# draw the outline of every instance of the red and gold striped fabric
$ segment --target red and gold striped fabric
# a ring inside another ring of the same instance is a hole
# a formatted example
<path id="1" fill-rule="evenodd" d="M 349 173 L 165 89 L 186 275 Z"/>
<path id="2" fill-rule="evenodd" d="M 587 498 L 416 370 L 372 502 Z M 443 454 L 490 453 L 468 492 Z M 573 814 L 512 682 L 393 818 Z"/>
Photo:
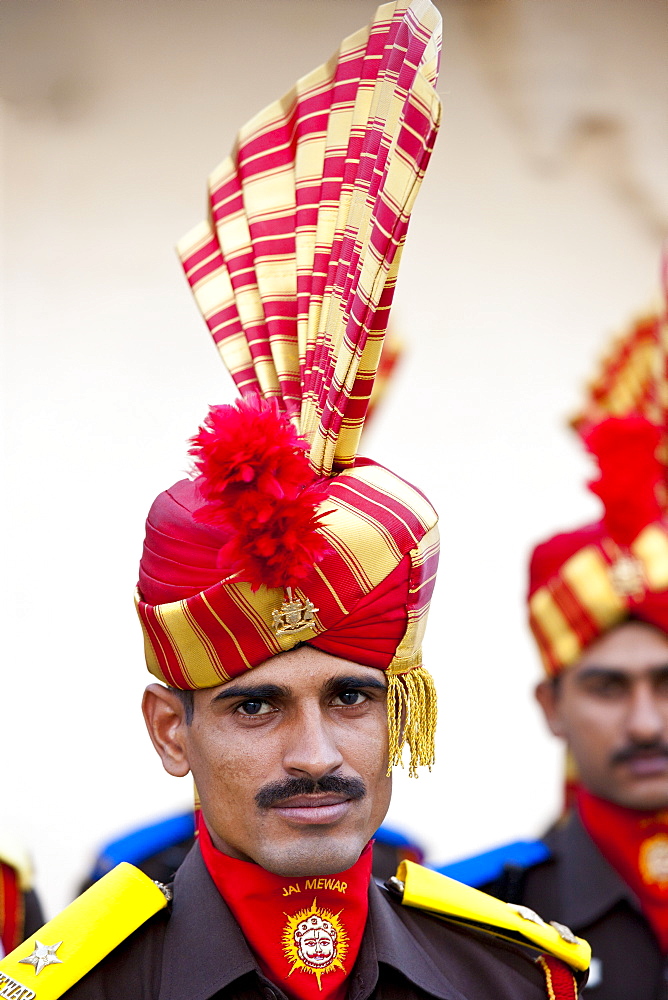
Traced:
<path id="1" fill-rule="evenodd" d="M 429 0 L 397 0 L 379 7 L 373 25 L 348 37 L 328 63 L 301 79 L 289 93 L 256 116 L 239 132 L 232 154 L 210 176 L 207 219 L 183 239 L 177 248 L 188 280 L 212 337 L 241 394 L 272 401 L 306 439 L 308 460 L 322 490 L 317 533 L 326 540 L 300 568 L 298 588 L 284 574 L 261 586 L 268 564 L 265 544 L 252 580 L 242 558 L 233 571 L 221 555 L 226 545 L 246 545 L 243 530 L 218 531 L 199 517 L 204 501 L 196 482 L 181 482 L 156 499 L 149 515 L 137 596 L 149 671 L 172 687 L 190 689 L 215 686 L 304 641 L 333 655 L 388 671 L 389 762 L 398 763 L 405 742 L 411 749 L 411 768 L 432 762 L 436 699 L 432 680 L 421 666 L 421 646 L 438 557 L 437 514 L 421 493 L 385 468 L 357 458 L 357 448 L 378 366 L 409 218 L 436 137 L 441 107 L 435 87 L 440 51 L 440 14 Z M 246 483 L 262 481 L 262 472 L 239 464 L 235 429 L 232 479 Z M 275 497 L 283 490 L 277 479 L 268 514 L 256 523 L 281 525 Z M 265 447 L 271 455 L 275 434 Z"/>
<path id="2" fill-rule="evenodd" d="M 388 329 L 384 341 L 379 363 L 368 404 L 364 426 L 365 431 L 368 427 L 370 422 L 386 395 L 387 391 L 404 351 L 403 343 L 390 327 Z"/>
<path id="3" fill-rule="evenodd" d="M 563 962 L 551 955 L 545 954 L 540 956 L 537 960 L 545 976 L 548 1000 L 577 1000 L 579 993 L 577 982 L 570 968 Z"/>
<path id="4" fill-rule="evenodd" d="M 604 501 L 603 520 L 551 538 L 536 547 L 531 557 L 529 589 L 529 622 L 549 676 L 576 662 L 589 644 L 629 617 L 644 621 L 668 632 L 668 518 L 666 514 L 668 449 L 668 320 L 665 308 L 632 323 L 622 336 L 617 336 L 587 390 L 583 407 L 571 423 L 600 462 L 600 475 L 590 486 Z M 608 425 L 647 421 L 654 428 L 652 455 L 642 458 L 640 437 L 628 437 L 632 444 L 626 451 L 618 426 L 615 439 L 610 437 L 604 471 L 600 455 L 591 444 L 595 433 Z M 646 484 L 641 472 L 649 458 L 655 464 L 656 476 Z M 668 254 L 663 257 L 664 297 L 668 304 Z M 646 489 L 651 502 L 644 508 L 642 492 Z M 605 479 L 609 485 L 601 492 Z M 639 467 L 630 468 L 637 459 Z"/>
<path id="5" fill-rule="evenodd" d="M 624 416 L 632 412 L 640 414 L 657 425 L 666 426 L 666 410 L 668 399 L 665 389 L 667 382 L 668 325 L 664 316 L 654 313 L 638 318 L 628 330 L 614 339 L 609 350 L 601 362 L 599 372 L 589 385 L 583 406 L 570 422 L 579 432 L 606 416 Z"/>
<path id="6" fill-rule="evenodd" d="M 331 60 L 300 80 L 291 91 L 240 130 L 233 152 L 209 178 L 209 217 L 179 243 L 178 252 L 199 307 L 222 356 L 242 395 L 254 390 L 266 398 L 274 397 L 310 442 L 310 462 L 319 475 L 353 465 L 384 336 L 410 213 L 433 147 L 442 109 L 435 87 L 440 48 L 440 15 L 428 0 L 381 5 L 371 26 L 348 37 Z"/>
<path id="7" fill-rule="evenodd" d="M 668 631 L 668 523 L 658 522 L 647 526 L 638 536 L 627 551 L 621 551 L 609 537 L 601 521 L 573 532 L 556 536 L 536 547 L 532 556 L 530 570 L 529 621 L 547 673 L 552 676 L 576 661 L 588 645 L 607 631 L 631 616 Z"/>
<path id="8" fill-rule="evenodd" d="M 278 654 L 304 642 L 346 658 L 400 674 L 421 664 L 421 644 L 438 561 L 437 513 L 420 492 L 382 466 L 367 464 L 344 472 L 330 481 L 328 498 L 322 505 L 327 515 L 322 529 L 331 549 L 293 596 L 305 606 L 313 606 L 312 615 L 296 630 L 276 632 L 275 617 L 285 600 L 284 590 L 261 587 L 255 594 L 246 582 L 220 581 L 176 601 L 149 604 L 138 595 L 137 606 L 143 627 L 148 668 L 157 677 L 175 688 L 189 689 L 216 686 Z M 192 483 L 183 482 L 179 491 L 161 495 L 148 518 L 153 530 L 149 537 L 143 560 L 142 592 L 150 590 L 147 578 L 150 573 L 153 594 L 159 585 L 160 566 L 156 551 L 160 546 L 170 560 L 174 553 L 165 540 L 174 527 L 173 507 L 202 504 Z M 192 547 L 199 551 L 211 529 L 192 524 L 202 541 Z"/>
<path id="9" fill-rule="evenodd" d="M 581 435 L 585 435 L 590 427 L 606 417 L 622 417 L 632 414 L 640 415 L 662 429 L 663 436 L 659 454 L 664 466 L 668 467 L 668 251 L 664 249 L 661 262 L 662 306 L 639 317 L 615 338 L 600 363 L 598 372 L 588 386 L 583 406 L 570 423 Z"/>

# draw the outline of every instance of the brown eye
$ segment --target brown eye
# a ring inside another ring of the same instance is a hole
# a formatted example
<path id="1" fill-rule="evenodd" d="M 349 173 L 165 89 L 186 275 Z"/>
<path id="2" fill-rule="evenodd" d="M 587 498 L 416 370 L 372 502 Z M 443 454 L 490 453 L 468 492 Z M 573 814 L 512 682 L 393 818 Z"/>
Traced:
<path id="1" fill-rule="evenodd" d="M 265 701 L 259 700 L 248 700 L 243 702 L 237 707 L 237 711 L 241 714 L 247 716 L 255 716 L 265 714 L 270 711 L 270 707 Z"/>
<path id="2" fill-rule="evenodd" d="M 352 706 L 361 704 L 363 700 L 366 700 L 366 696 L 361 692 L 357 690 L 348 690 L 340 693 L 335 697 L 334 701 L 346 706 Z"/>
<path id="3" fill-rule="evenodd" d="M 608 699 L 616 698 L 621 696 L 626 693 L 628 686 L 623 678 L 613 675 L 603 675 L 590 678 L 586 686 L 586 690 L 593 696 Z"/>

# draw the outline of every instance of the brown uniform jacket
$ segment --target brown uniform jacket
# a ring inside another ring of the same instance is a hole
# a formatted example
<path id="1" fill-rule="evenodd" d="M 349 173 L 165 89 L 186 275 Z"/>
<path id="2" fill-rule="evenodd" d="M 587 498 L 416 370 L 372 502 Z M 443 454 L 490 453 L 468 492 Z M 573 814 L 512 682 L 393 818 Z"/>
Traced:
<path id="1" fill-rule="evenodd" d="M 481 886 L 483 890 L 511 902 L 523 904 L 535 910 L 548 920 L 556 920 L 569 926 L 578 935 L 588 940 L 592 948 L 592 962 L 589 979 L 583 995 L 586 1000 L 668 1000 L 668 964 L 634 894 L 601 854 L 575 815 L 570 816 L 542 838 L 552 854 L 547 860 L 526 869 L 507 869 L 505 876 L 496 882 Z"/>
<path id="2" fill-rule="evenodd" d="M 262 975 L 245 939 L 206 870 L 198 846 L 194 847 L 176 874 L 172 907 L 154 916 L 63 996 L 70 1000 L 228 1000 L 285 1000 L 281 989 Z M 426 1000 L 431 997 L 450 1000 L 543 1000 L 547 994 L 542 970 L 517 949 L 481 932 L 458 928 L 394 902 L 384 890 L 371 883 L 369 915 L 359 956 L 350 976 L 348 1000 Z"/>

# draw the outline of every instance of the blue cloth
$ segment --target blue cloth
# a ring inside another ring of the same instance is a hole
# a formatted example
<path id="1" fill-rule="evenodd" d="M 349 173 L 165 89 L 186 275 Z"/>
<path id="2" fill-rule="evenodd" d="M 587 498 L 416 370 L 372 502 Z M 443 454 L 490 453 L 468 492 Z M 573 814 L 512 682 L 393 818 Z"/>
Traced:
<path id="1" fill-rule="evenodd" d="M 416 848 L 421 854 L 421 849 L 416 845 L 414 840 L 410 839 L 399 831 L 382 825 L 374 835 L 374 839 L 383 844 L 393 847 L 405 847 Z"/>
<path id="2" fill-rule="evenodd" d="M 551 855 L 548 847 L 540 840 L 534 841 L 518 841 L 501 846 L 479 855 L 449 863 L 435 870 L 465 884 L 475 888 L 493 881 L 501 876 L 506 866 L 510 865 L 522 868 L 532 867 L 548 859 Z"/>
<path id="3" fill-rule="evenodd" d="M 96 881 L 122 861 L 139 866 L 145 859 L 178 843 L 194 836 L 194 816 L 192 810 L 134 830 L 106 845 L 97 860 L 90 879 Z"/>

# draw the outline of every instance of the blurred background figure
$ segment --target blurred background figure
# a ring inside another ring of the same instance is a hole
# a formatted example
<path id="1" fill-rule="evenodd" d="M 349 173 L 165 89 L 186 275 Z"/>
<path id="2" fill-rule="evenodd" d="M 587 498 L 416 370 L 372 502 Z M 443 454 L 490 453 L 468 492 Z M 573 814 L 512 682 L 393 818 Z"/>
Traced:
<path id="1" fill-rule="evenodd" d="M 33 886 L 33 872 L 28 858 L 23 851 L 4 837 L 0 835 L 0 958 L 7 954 L 42 925 L 44 920 L 40 903 Z"/>
<path id="2" fill-rule="evenodd" d="M 569 926 L 592 944 L 593 958 L 587 994 L 611 1000 L 642 1000 L 666 996 L 668 961 L 668 472 L 667 369 L 668 325 L 664 311 L 639 321 L 614 345 L 590 389 L 586 405 L 574 423 L 587 449 L 595 456 L 600 470 L 589 486 L 604 504 L 600 521 L 554 536 L 536 547 L 530 562 L 529 621 L 547 674 L 535 693 L 551 732 L 565 743 L 570 756 L 565 813 L 540 841 L 513 843 L 440 870 Z"/>

